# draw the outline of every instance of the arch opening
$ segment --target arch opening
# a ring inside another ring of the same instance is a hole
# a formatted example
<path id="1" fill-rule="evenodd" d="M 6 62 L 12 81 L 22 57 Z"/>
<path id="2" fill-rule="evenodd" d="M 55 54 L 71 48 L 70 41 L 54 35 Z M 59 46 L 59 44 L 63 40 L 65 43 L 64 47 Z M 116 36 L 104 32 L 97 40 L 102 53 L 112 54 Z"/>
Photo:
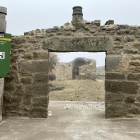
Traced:
<path id="1" fill-rule="evenodd" d="M 80 78 L 79 75 L 79 67 L 83 65 L 87 65 L 87 62 L 83 59 L 76 59 L 73 63 L 72 76 L 73 79 L 79 79 Z"/>

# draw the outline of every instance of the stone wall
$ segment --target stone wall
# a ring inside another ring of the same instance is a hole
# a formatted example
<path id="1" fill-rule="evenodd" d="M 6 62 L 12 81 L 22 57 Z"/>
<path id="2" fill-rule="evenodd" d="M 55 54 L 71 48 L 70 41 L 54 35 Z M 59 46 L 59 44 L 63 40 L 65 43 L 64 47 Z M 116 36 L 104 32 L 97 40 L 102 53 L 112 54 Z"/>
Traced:
<path id="1" fill-rule="evenodd" d="M 72 78 L 72 67 L 67 63 L 57 63 L 56 66 L 56 80 L 71 80 Z"/>
<path id="2" fill-rule="evenodd" d="M 35 30 L 25 33 L 24 36 L 13 36 L 12 39 L 11 62 L 11 69 L 5 80 L 4 102 L 3 109 L 3 116 L 43 117 L 47 118 L 47 114 L 49 99 L 48 72 L 48 52 L 76 52 L 80 51 L 85 52 L 106 52 L 106 67 L 105 88 L 106 92 L 105 99 L 105 109 L 106 107 L 105 116 L 106 118 L 121 117 L 125 117 L 136 116 L 140 114 L 140 93 L 139 95 L 140 88 L 139 84 L 140 70 L 140 27 L 138 26 L 121 25 L 106 23 L 108 25 L 100 26 L 100 20 L 91 21 L 91 22 L 83 20 L 81 24 L 76 25 L 69 23 L 67 23 L 60 27 L 54 27 L 49 29 Z"/>
<path id="3" fill-rule="evenodd" d="M 88 65 L 84 65 L 79 67 L 79 79 L 88 79 L 95 80 L 96 78 L 96 63 L 94 64 Z"/>
<path id="4" fill-rule="evenodd" d="M 102 67 L 96 67 L 96 79 L 100 79 L 104 80 L 105 78 L 105 66 L 100 66 Z"/>

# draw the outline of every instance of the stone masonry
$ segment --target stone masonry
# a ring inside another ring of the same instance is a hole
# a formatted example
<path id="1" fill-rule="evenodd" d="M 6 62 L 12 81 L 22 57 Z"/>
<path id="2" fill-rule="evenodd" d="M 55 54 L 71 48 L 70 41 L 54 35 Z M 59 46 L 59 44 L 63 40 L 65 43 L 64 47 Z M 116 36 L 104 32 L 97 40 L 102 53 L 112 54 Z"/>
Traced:
<path id="1" fill-rule="evenodd" d="M 89 59 L 82 57 L 83 58 L 79 57 L 81 58 L 77 58 L 72 61 L 68 63 L 66 63 L 58 62 L 56 65 L 56 80 L 65 80 L 80 79 L 96 79 L 96 62 L 95 60 Z"/>
<path id="2" fill-rule="evenodd" d="M 22 36 L 13 36 L 12 39 L 11 62 L 11 69 L 9 73 L 5 79 L 5 84 L 3 106 L 3 115 L 13 117 L 11 116 L 34 117 L 47 118 L 48 114 L 49 97 L 48 74 L 48 66 L 49 52 L 76 52 L 80 51 L 85 52 L 106 52 L 105 85 L 106 94 L 105 95 L 105 118 L 126 117 L 135 117 L 140 115 L 140 47 L 140 26 L 118 25 L 108 21 L 106 25 L 100 26 L 100 20 L 91 21 L 81 20 L 80 16 L 83 14 L 80 14 L 82 8 L 75 8 L 73 9 L 77 9 L 78 14 L 74 13 L 74 19 L 71 23 L 67 23 L 60 27 L 56 26 L 52 28 L 39 30 L 39 29 L 27 32 Z"/>
<path id="3" fill-rule="evenodd" d="M 99 66 L 101 67 L 96 67 L 96 79 L 105 79 L 105 66 Z"/>

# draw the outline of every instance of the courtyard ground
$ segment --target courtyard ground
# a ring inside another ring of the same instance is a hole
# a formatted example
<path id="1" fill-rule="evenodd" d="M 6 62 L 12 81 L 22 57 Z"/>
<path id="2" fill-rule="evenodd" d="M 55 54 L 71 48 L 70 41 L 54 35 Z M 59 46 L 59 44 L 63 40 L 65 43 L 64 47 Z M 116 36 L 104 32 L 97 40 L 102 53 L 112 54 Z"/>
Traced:
<path id="1" fill-rule="evenodd" d="M 66 80 L 62 81 L 54 81 L 50 82 L 50 90 L 49 97 L 50 95 L 50 100 L 63 101 L 104 101 L 105 97 L 104 80 L 99 80 L 93 81 L 95 80 Z"/>
<path id="2" fill-rule="evenodd" d="M 0 122 L 0 140 L 140 140 L 140 119 L 105 119 L 105 113 L 104 102 L 99 102 L 79 101 L 50 101 L 49 108 L 50 111 L 52 111 L 52 116 L 51 116 L 47 119 L 40 119 L 18 118 L 4 118 L 2 122 L 1 124 Z"/>

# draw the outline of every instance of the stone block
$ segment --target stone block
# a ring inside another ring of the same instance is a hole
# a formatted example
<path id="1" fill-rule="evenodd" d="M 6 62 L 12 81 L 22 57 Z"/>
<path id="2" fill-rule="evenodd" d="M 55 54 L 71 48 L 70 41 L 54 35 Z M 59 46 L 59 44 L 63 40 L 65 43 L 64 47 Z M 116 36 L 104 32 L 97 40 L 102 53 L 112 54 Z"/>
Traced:
<path id="1" fill-rule="evenodd" d="M 48 64 L 48 60 L 42 60 L 34 61 L 36 60 L 32 61 L 26 62 L 21 62 L 19 70 L 20 73 L 48 73 L 49 65 Z"/>
<path id="2" fill-rule="evenodd" d="M 3 101 L 5 105 L 8 104 L 6 105 L 12 104 L 16 104 L 14 103 L 19 104 L 20 104 L 22 100 L 21 96 L 13 96 L 9 94 L 6 94 L 5 96 L 4 94 Z"/>
<path id="3" fill-rule="evenodd" d="M 24 37 L 20 36 L 22 37 L 17 37 L 14 39 L 15 43 L 19 44 L 24 43 L 26 42 L 24 41 L 26 41 Z"/>
<path id="4" fill-rule="evenodd" d="M 26 54 L 21 57 L 22 59 L 31 60 L 33 58 L 32 55 L 33 54 Z"/>
<path id="5" fill-rule="evenodd" d="M 11 63 L 16 63 L 17 61 L 17 56 L 12 56 L 11 59 Z"/>
<path id="6" fill-rule="evenodd" d="M 33 118 L 47 118 L 48 116 L 48 112 L 47 107 L 33 107 L 30 112 L 30 117 Z"/>
<path id="7" fill-rule="evenodd" d="M 140 74 L 131 73 L 127 75 L 127 79 L 130 80 L 138 81 L 140 78 Z"/>
<path id="8" fill-rule="evenodd" d="M 125 35 L 124 40 L 126 43 L 128 42 L 131 42 L 135 40 L 135 37 L 132 35 L 128 35 L 130 36 L 126 36 Z"/>
<path id="9" fill-rule="evenodd" d="M 109 20 L 104 24 L 107 25 L 114 24 L 114 20 Z"/>
<path id="10" fill-rule="evenodd" d="M 133 60 L 128 64 L 135 66 L 140 66 L 140 60 Z"/>
<path id="11" fill-rule="evenodd" d="M 91 33 L 95 33 L 96 31 L 96 29 L 91 29 L 90 31 Z"/>
<path id="12" fill-rule="evenodd" d="M 134 48 L 139 50 L 140 52 L 140 43 L 134 43 Z"/>
<path id="13" fill-rule="evenodd" d="M 136 66 L 130 65 L 129 68 L 130 71 L 134 73 L 140 73 L 140 66 Z"/>
<path id="14" fill-rule="evenodd" d="M 130 30 L 130 34 L 129 32 L 130 35 L 135 35 L 136 31 L 134 30 Z"/>
<path id="15" fill-rule="evenodd" d="M 120 80 L 118 79 L 122 80 L 120 79 L 125 79 L 125 75 L 120 73 L 106 73 L 105 76 L 106 79 L 111 79 L 118 80 L 116 79 Z"/>
<path id="16" fill-rule="evenodd" d="M 34 84 L 35 83 L 48 83 L 49 78 L 48 74 L 35 74 Z"/>
<path id="17" fill-rule="evenodd" d="M 10 83 L 14 83 L 12 82 L 17 83 L 19 82 L 18 75 L 17 71 L 13 71 L 11 69 L 5 78 L 5 84 Z"/>
<path id="18" fill-rule="evenodd" d="M 33 98 L 32 103 L 33 106 L 38 106 L 39 107 L 43 106 L 47 108 L 48 106 L 49 101 L 49 97 L 47 96 L 43 96 L 45 97 L 39 97 Z"/>
<path id="19" fill-rule="evenodd" d="M 106 71 L 110 71 L 115 69 L 119 64 L 122 59 L 122 57 L 120 56 L 107 56 L 106 59 Z"/>
<path id="20" fill-rule="evenodd" d="M 10 69 L 13 70 L 17 70 L 18 68 L 19 67 L 12 65 L 14 66 L 10 66 Z"/>
<path id="21" fill-rule="evenodd" d="M 131 32 L 127 29 L 120 29 L 122 30 L 118 30 L 117 32 L 119 35 L 122 34 L 129 34 Z"/>
<path id="22" fill-rule="evenodd" d="M 138 53 L 138 49 L 126 49 L 125 48 L 124 53 L 131 54 L 137 54 Z"/>
<path id="23" fill-rule="evenodd" d="M 49 93 L 49 85 L 47 84 L 33 84 L 25 87 L 26 89 L 26 93 L 24 94 L 28 95 L 35 96 L 35 97 L 43 95 L 41 96 L 47 96 Z"/>
<path id="24" fill-rule="evenodd" d="M 133 94 L 137 94 L 138 92 L 138 87 L 139 89 L 138 84 L 137 82 L 133 82 L 121 81 L 112 81 L 106 80 L 105 83 L 105 89 L 107 92 L 120 93 L 120 92 L 124 93 Z"/>
<path id="25" fill-rule="evenodd" d="M 122 82 L 120 81 L 113 81 L 105 80 L 105 89 L 107 92 L 111 92 L 115 93 L 122 92 Z"/>
<path id="26" fill-rule="evenodd" d="M 70 36 L 72 34 L 70 33 L 65 33 L 64 36 Z"/>
<path id="27" fill-rule="evenodd" d="M 100 26 L 101 22 L 100 20 L 95 20 L 91 23 L 98 26 Z"/>
<path id="28" fill-rule="evenodd" d="M 121 42 L 123 39 L 123 37 L 121 36 L 115 36 L 114 39 L 113 37 L 114 41 L 118 41 Z"/>
<path id="29" fill-rule="evenodd" d="M 61 51 L 68 52 L 75 51 L 73 52 L 80 51 L 84 51 L 82 52 L 87 51 L 85 52 L 90 51 L 96 51 L 94 52 L 102 51 L 106 51 L 112 48 L 112 39 L 109 37 L 82 37 L 84 38 L 79 37 L 73 38 L 67 37 L 55 38 L 57 37 L 53 37 L 50 39 L 46 39 L 46 40 L 41 43 L 43 43 L 43 47 L 42 47 L 44 50 L 49 49 L 51 51 Z"/>
<path id="30" fill-rule="evenodd" d="M 118 29 L 125 29 L 129 28 L 129 25 L 120 25 L 119 24 Z"/>
<path id="31" fill-rule="evenodd" d="M 135 107 L 130 109 L 129 108 L 129 113 L 132 114 L 138 114 L 136 115 L 140 114 L 140 108 Z"/>
<path id="32" fill-rule="evenodd" d="M 46 61 L 49 57 L 48 51 L 44 52 L 33 52 L 34 59 L 46 59 Z"/>
<path id="33" fill-rule="evenodd" d="M 135 101 L 135 96 L 128 96 L 125 101 L 127 102 L 134 103 Z"/>
<path id="34" fill-rule="evenodd" d="M 140 55 L 136 54 L 138 55 L 133 55 L 131 59 L 134 60 L 139 59 L 140 61 Z"/>
<path id="35" fill-rule="evenodd" d="M 28 95 L 26 96 L 25 94 L 25 97 L 23 99 L 23 105 L 31 105 L 32 103 L 32 97 Z"/>
<path id="36" fill-rule="evenodd" d="M 130 26 L 131 31 L 132 30 L 135 30 L 138 29 L 134 26 Z"/>
<path id="37" fill-rule="evenodd" d="M 126 115 L 127 112 L 126 111 L 125 104 L 121 102 L 113 102 L 115 103 L 112 102 L 110 103 L 106 103 L 105 118 L 115 118 L 127 116 Z"/>
<path id="38" fill-rule="evenodd" d="M 118 94 L 106 93 L 105 98 L 106 102 L 112 102 L 117 101 L 122 102 L 124 100 L 124 96 L 122 94 Z"/>
<path id="39" fill-rule="evenodd" d="M 24 77 L 26 78 L 21 78 L 21 83 L 26 84 L 31 84 L 31 78 L 29 77 Z"/>
<path id="40" fill-rule="evenodd" d="M 3 115 L 7 117 L 14 117 L 18 116 L 18 113 L 20 109 L 20 103 L 15 103 L 11 104 L 5 104 L 3 107 Z"/>
<path id="41" fill-rule="evenodd" d="M 138 92 L 138 87 L 139 89 L 138 82 L 129 82 L 125 81 L 123 82 L 122 83 L 122 92 L 130 94 L 137 94 Z"/>
<path id="42" fill-rule="evenodd" d="M 60 33 L 55 34 L 58 36 L 62 36 L 64 34 Z"/>
<path id="43" fill-rule="evenodd" d="M 16 88 L 17 88 L 17 92 L 22 91 L 23 91 L 23 86 L 21 85 L 17 85 Z"/>
<path id="44" fill-rule="evenodd" d="M 16 87 L 13 85 L 9 84 L 5 84 L 4 89 L 4 91 L 12 92 L 15 91 Z"/>

